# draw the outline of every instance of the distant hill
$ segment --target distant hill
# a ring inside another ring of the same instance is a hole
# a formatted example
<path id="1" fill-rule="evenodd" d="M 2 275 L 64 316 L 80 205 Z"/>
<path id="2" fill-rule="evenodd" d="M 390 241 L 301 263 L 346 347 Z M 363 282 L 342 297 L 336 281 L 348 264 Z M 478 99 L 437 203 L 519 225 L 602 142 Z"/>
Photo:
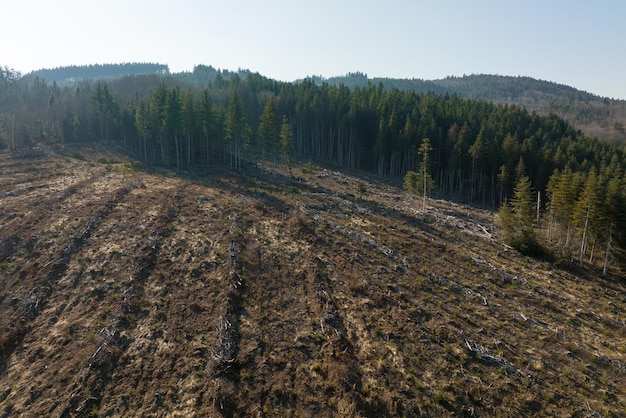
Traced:
<path id="1" fill-rule="evenodd" d="M 403 79 L 379 77 L 370 78 L 363 72 L 353 72 L 345 75 L 326 78 L 319 76 L 307 77 L 317 84 L 344 85 L 352 89 L 370 84 L 381 85 L 386 89 L 395 88 L 420 92 L 432 92 L 439 95 L 456 94 L 461 97 L 522 106 L 541 115 L 553 113 L 564 118 L 577 128 L 589 135 L 612 141 L 626 142 L 626 101 L 601 97 L 566 85 L 522 76 L 508 76 L 477 74 L 433 80 L 414 79 Z M 251 75 L 260 76 L 248 70 L 240 69 L 234 72 L 205 65 L 197 65 L 192 72 L 183 72 L 171 74 L 166 64 L 150 63 L 123 63 L 121 64 L 98 64 L 82 66 L 70 66 L 38 70 L 24 75 L 24 79 L 39 77 L 47 81 L 60 83 L 86 79 L 110 79 L 133 75 L 155 74 L 160 75 L 170 75 L 179 81 L 187 84 L 200 85 L 214 83 L 218 86 L 234 77 L 245 79 Z"/>
<path id="2" fill-rule="evenodd" d="M 464 98 L 480 99 L 500 103 L 516 104 L 542 115 L 553 113 L 562 117 L 587 134 L 609 140 L 626 141 L 626 101 L 604 98 L 566 85 L 536 79 L 529 77 L 520 77 L 493 75 L 469 75 L 461 77 L 449 77 L 437 80 L 378 78 L 370 78 L 364 73 L 356 72 L 342 76 L 327 78 L 315 76 L 310 78 L 318 84 L 327 83 L 332 85 L 343 84 L 350 88 L 363 87 L 369 83 L 382 84 L 385 89 L 395 88 L 426 92 L 430 91 L 437 94 L 456 94 Z"/>
<path id="3" fill-rule="evenodd" d="M 39 77 L 50 82 L 54 81 L 59 82 L 69 81 L 83 79 L 116 78 L 132 75 L 147 74 L 169 74 L 169 68 L 167 64 L 149 63 L 122 63 L 120 64 L 98 64 L 79 66 L 74 65 L 70 66 L 59 67 L 52 69 L 40 69 L 24 75 L 25 79 Z"/>

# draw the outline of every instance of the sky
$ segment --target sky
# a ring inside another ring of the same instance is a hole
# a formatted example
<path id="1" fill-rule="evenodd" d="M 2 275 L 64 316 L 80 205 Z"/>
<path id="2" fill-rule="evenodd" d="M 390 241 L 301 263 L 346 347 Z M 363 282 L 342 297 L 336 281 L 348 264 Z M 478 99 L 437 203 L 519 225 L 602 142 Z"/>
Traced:
<path id="1" fill-rule="evenodd" d="M 626 99 L 626 0 L 359 0 L 257 0 L 222 1 L 206 0 L 24 0 L 7 2 L 0 7 L 0 64 L 24 73 L 39 69 L 73 65 L 133 62 L 166 63 L 172 72 L 192 71 L 195 65 L 202 64 L 229 70 L 247 69 L 277 80 L 292 81 L 313 75 L 328 77 L 359 71 L 373 77 L 414 78 L 429 80 L 468 74 L 493 74 L 530 77 L 564 84 L 605 97 Z"/>

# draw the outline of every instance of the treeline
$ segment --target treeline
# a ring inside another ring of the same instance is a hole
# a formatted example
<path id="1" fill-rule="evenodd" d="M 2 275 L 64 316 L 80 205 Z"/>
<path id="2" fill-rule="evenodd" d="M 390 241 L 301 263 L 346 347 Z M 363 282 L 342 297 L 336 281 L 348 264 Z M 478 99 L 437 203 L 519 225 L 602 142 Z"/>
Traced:
<path id="1" fill-rule="evenodd" d="M 147 74 L 169 74 L 169 68 L 166 64 L 150 63 L 122 63 L 120 64 L 97 64 L 78 66 L 66 66 L 49 69 L 42 69 L 34 71 L 25 75 L 24 78 L 29 79 L 41 78 L 51 82 L 53 81 L 60 82 L 67 80 L 78 80 L 90 78 L 92 79 L 113 78 L 117 78 L 130 75 Z"/>
<path id="2" fill-rule="evenodd" d="M 41 79 L 24 80 L 5 69 L 0 78 L 0 145 L 11 149 L 41 143 L 63 143 L 98 140 L 117 141 L 129 152 L 147 163 L 181 169 L 199 166 L 221 164 L 237 169 L 256 162 L 260 158 L 295 156 L 304 160 L 310 159 L 342 167 L 359 169 L 400 180 L 410 171 L 419 173 L 425 155 L 417 153 L 427 137 L 429 148 L 427 176 L 433 183 L 430 193 L 496 209 L 509 197 L 513 197 L 521 162 L 531 188 L 542 195 L 541 209 L 550 211 L 553 231 L 559 231 L 558 244 L 565 250 L 580 231 L 577 222 L 554 215 L 556 208 L 572 214 L 571 202 L 580 198 L 582 186 L 569 188 L 580 192 L 567 200 L 569 206 L 555 198 L 554 185 L 567 172 L 581 181 L 595 173 L 596 190 L 611 190 L 611 206 L 616 211 L 594 222 L 617 225 L 611 232 L 611 240 L 616 247 L 625 248 L 618 220 L 623 219 L 625 146 L 585 136 L 556 115 L 538 116 L 520 107 L 461 98 L 457 95 L 422 93 L 370 84 L 351 89 L 344 85 L 317 84 L 312 78 L 293 83 L 278 82 L 250 72 L 230 73 L 199 65 L 193 72 L 179 75 L 145 75 L 121 78 L 108 83 L 84 81 L 70 88 L 47 83 Z"/>
<path id="3" fill-rule="evenodd" d="M 317 84 L 326 83 L 332 85 L 343 84 L 351 88 L 358 87 L 365 87 L 369 83 L 377 84 L 381 83 L 385 89 L 396 88 L 424 93 L 431 92 L 439 94 L 456 94 L 461 97 L 486 100 L 498 103 L 529 102 L 526 96 L 534 96 L 534 101 L 545 103 L 570 103 L 611 102 L 611 100 L 602 98 L 593 94 L 565 85 L 547 81 L 539 80 L 529 77 L 480 74 L 465 75 L 461 77 L 448 77 L 436 80 L 408 79 L 380 78 L 368 78 L 366 74 L 357 72 L 329 78 L 313 77 Z"/>
<path id="4" fill-rule="evenodd" d="M 318 84 L 327 83 L 333 85 L 343 84 L 351 88 L 364 87 L 369 83 L 376 84 L 381 83 L 385 89 L 398 88 L 404 90 L 411 90 L 423 93 L 432 92 L 442 95 L 446 94 L 456 94 L 463 98 L 467 98 L 491 101 L 495 103 L 515 104 L 543 115 L 554 113 L 573 123 L 589 135 L 602 137 L 606 139 L 622 142 L 626 141 L 626 102 L 602 97 L 561 84 L 531 78 L 481 74 L 466 75 L 461 77 L 448 77 L 436 80 L 377 78 L 369 78 L 363 73 L 350 73 L 344 76 L 327 78 L 317 77 L 313 78 Z"/>

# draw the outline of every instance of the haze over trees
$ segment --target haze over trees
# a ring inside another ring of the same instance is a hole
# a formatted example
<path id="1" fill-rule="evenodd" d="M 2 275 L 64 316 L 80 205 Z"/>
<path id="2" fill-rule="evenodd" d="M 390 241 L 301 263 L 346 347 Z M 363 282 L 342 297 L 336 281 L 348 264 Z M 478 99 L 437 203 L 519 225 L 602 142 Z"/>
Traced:
<path id="1" fill-rule="evenodd" d="M 54 81 L 59 82 L 89 78 L 117 78 L 125 76 L 143 74 L 169 74 L 169 69 L 167 65 L 154 63 L 123 63 L 121 64 L 98 64 L 79 66 L 69 66 L 59 67 L 52 69 L 41 69 L 27 74 L 23 77 L 27 79 L 42 78 L 50 82 Z"/>
<path id="2" fill-rule="evenodd" d="M 108 80 L 84 80 L 62 86 L 35 76 L 23 77 L 7 67 L 0 71 L 0 147 L 10 150 L 41 144 L 57 144 L 90 141 L 116 141 L 128 152 L 145 163 L 179 170 L 218 164 L 238 171 L 270 156 L 274 165 L 279 155 L 320 162 L 344 168 L 364 170 L 392 180 L 406 180 L 407 173 L 416 173 L 409 186 L 424 196 L 443 197 L 495 209 L 508 200 L 501 215 L 505 223 L 515 220 L 514 234 L 507 241 L 532 243 L 531 229 L 541 227 L 547 240 L 563 258 L 574 257 L 580 262 L 602 258 L 607 266 L 620 257 L 626 244 L 624 168 L 626 163 L 624 143 L 593 138 L 580 132 L 555 114 L 541 116 L 516 105 L 494 103 L 447 94 L 384 87 L 383 83 L 360 85 L 319 83 L 312 78 L 293 83 L 280 82 L 246 71 L 235 73 L 198 65 L 193 72 L 170 75 L 164 68 L 149 65 L 149 72 Z M 540 206 L 541 219 L 530 224 L 527 209 L 529 191 L 548 197 Z M 519 163 L 523 160 L 523 175 L 519 175 Z"/>

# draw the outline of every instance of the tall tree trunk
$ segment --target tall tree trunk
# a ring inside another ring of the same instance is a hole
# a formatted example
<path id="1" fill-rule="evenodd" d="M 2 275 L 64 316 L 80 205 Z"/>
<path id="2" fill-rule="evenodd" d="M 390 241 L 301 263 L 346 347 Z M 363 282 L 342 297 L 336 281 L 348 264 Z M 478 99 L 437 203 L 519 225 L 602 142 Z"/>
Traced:
<path id="1" fill-rule="evenodd" d="M 587 230 L 589 218 L 590 204 L 589 204 L 587 208 L 587 211 L 584 226 L 579 255 L 579 263 L 580 267 L 583 267 L 583 258 L 585 249 L 586 241 Z"/>
<path id="2" fill-rule="evenodd" d="M 610 225 L 608 234 L 607 245 L 605 252 L 605 255 L 603 269 L 602 275 L 605 277 L 607 276 L 608 268 L 608 263 L 611 251 L 612 231 L 612 225 Z"/>
<path id="3" fill-rule="evenodd" d="M 188 133 L 187 136 L 187 165 L 188 167 L 191 166 L 192 146 L 192 144 L 191 133 Z"/>

